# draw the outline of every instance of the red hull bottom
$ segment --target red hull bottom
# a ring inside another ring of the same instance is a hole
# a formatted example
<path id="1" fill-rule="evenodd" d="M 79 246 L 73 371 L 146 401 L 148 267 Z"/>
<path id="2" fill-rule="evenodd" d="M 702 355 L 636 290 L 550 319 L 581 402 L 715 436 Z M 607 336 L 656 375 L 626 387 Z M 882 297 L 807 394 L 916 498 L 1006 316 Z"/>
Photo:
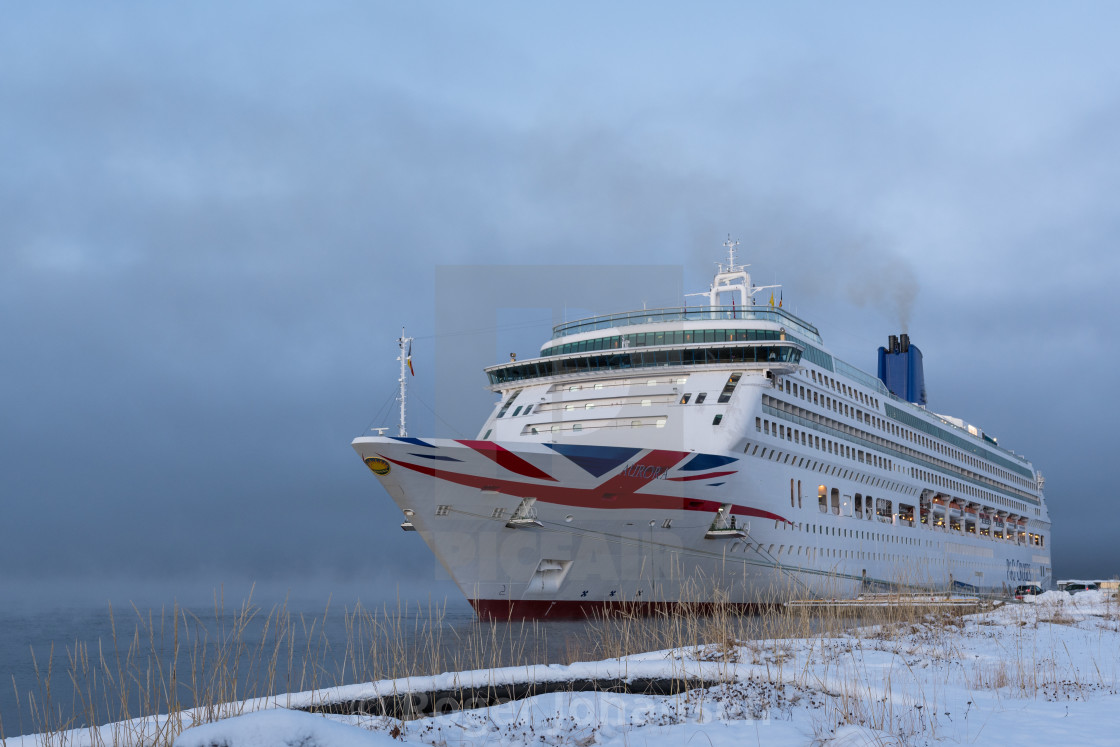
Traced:
<path id="1" fill-rule="evenodd" d="M 470 603 L 481 621 L 494 621 L 499 622 L 550 619 L 556 620 L 598 618 L 622 614 L 643 617 L 686 613 L 705 614 L 712 612 L 718 607 L 748 613 L 759 613 L 778 605 L 763 603 L 716 604 L 712 603 L 653 602 L 586 600 L 535 600 L 471 599 Z"/>

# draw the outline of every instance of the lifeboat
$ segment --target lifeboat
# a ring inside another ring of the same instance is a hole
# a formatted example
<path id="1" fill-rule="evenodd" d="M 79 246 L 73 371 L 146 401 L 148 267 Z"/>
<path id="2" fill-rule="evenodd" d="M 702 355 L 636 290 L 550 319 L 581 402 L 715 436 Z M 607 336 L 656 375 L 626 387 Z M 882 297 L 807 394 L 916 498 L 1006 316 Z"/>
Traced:
<path id="1" fill-rule="evenodd" d="M 951 517 L 958 518 L 962 515 L 962 507 L 959 501 L 954 500 L 949 502 L 949 514 Z"/>
<path id="2" fill-rule="evenodd" d="M 981 512 L 978 516 L 981 526 L 988 527 L 991 525 L 991 515 Z"/>

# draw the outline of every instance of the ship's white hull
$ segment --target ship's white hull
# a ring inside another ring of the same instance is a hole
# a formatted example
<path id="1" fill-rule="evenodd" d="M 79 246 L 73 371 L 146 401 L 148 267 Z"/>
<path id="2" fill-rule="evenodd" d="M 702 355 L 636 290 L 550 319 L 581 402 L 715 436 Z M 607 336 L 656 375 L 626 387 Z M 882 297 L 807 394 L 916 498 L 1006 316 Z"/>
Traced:
<path id="1" fill-rule="evenodd" d="M 1001 590 L 1024 579 L 1038 580 L 1037 568 L 1050 566 L 1025 545 L 873 516 L 864 520 L 818 512 L 814 475 L 743 454 L 699 454 L 691 451 L 614 446 L 362 437 L 352 444 L 441 564 L 482 617 L 583 617 L 611 605 L 711 604 L 759 605 L 796 599 L 851 597 L 868 588 Z M 791 498 L 791 473 L 811 486 L 813 500 Z"/>

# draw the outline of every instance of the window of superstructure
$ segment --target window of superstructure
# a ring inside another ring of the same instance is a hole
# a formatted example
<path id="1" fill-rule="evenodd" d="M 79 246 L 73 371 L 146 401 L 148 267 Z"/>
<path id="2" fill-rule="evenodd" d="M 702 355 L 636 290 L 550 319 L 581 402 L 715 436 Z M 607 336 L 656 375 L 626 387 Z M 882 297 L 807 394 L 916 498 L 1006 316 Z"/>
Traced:
<path id="1" fill-rule="evenodd" d="M 500 410 L 497 416 L 498 418 L 502 418 L 522 390 L 519 389 L 514 391 L 512 395 L 509 398 L 504 404 Z"/>
<path id="2" fill-rule="evenodd" d="M 705 402 L 706 396 L 706 392 L 702 392 L 698 394 L 695 401 L 695 404 L 701 404 Z"/>
<path id="3" fill-rule="evenodd" d="M 713 420 L 713 425 L 720 425 L 722 421 L 723 415 L 721 412 L 720 414 L 716 414 Z"/>
<path id="4" fill-rule="evenodd" d="M 731 374 L 717 400 L 717 403 L 725 403 L 729 401 L 742 375 L 743 374 L 737 372 L 732 374 Z"/>

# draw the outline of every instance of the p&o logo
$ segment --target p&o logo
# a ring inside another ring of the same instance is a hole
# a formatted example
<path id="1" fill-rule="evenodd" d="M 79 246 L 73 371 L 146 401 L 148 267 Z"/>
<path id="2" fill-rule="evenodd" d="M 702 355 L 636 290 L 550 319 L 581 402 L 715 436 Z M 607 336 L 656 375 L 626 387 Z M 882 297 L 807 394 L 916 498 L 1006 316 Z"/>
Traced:
<path id="1" fill-rule="evenodd" d="M 391 468 L 389 463 L 384 459 L 375 457 L 369 457 L 364 460 L 371 471 L 380 476 L 388 475 L 391 469 Z"/>

